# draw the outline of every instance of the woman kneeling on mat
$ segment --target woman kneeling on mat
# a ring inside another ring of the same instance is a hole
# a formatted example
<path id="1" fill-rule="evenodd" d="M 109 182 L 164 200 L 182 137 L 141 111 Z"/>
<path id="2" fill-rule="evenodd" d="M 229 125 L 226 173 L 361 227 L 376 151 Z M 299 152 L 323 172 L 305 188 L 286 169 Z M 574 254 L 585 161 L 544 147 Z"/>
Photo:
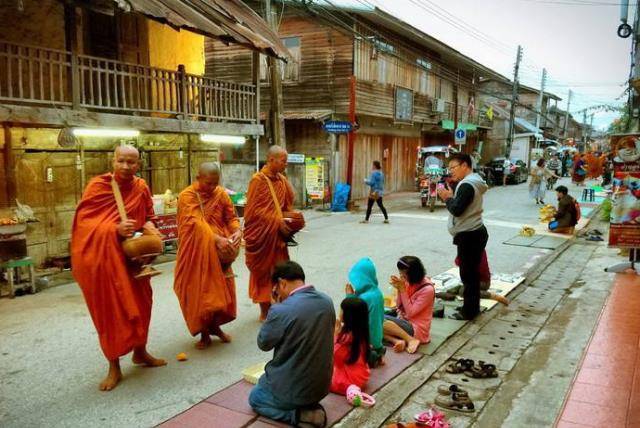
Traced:
<path id="1" fill-rule="evenodd" d="M 435 297 L 435 289 L 433 284 L 426 274 L 425 268 L 419 258 L 412 256 L 404 256 L 398 260 L 397 265 L 400 277 L 392 275 L 389 282 L 397 291 L 397 317 L 386 315 L 383 327 L 385 340 L 392 342 L 395 352 L 401 352 L 405 350 L 409 353 L 415 353 L 419 345 L 430 341 L 430 328 L 433 316 L 433 309 Z"/>

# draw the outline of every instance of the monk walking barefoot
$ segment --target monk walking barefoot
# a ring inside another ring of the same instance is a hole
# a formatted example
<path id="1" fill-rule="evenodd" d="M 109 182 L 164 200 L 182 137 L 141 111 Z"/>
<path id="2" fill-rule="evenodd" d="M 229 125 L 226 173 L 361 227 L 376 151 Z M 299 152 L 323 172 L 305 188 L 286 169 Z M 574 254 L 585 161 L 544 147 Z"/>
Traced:
<path id="1" fill-rule="evenodd" d="M 189 332 L 194 336 L 200 334 L 200 339 L 195 345 L 197 349 L 207 349 L 212 343 L 211 335 L 218 336 L 223 343 L 230 343 L 231 337 L 222 332 L 221 326 L 235 319 L 237 311 L 234 274 L 231 265 L 238 253 L 241 239 L 240 223 L 230 198 L 220 184 L 220 169 L 216 163 L 207 162 L 200 165 L 196 182 L 180 193 L 178 201 L 178 235 L 180 243 L 176 262 L 174 289 L 179 301 Z"/>
<path id="2" fill-rule="evenodd" d="M 109 363 L 108 374 L 98 387 L 103 391 L 111 391 L 123 378 L 118 358 L 133 351 L 133 362 L 153 367 L 165 365 L 165 360 L 155 358 L 145 351 L 151 314 L 152 292 L 149 277 L 136 279 L 137 270 L 128 265 L 120 242 L 141 230 L 147 233 L 160 234 L 151 221 L 154 216 L 151 194 L 144 180 L 135 176 L 139 166 L 139 153 L 133 146 L 122 146 L 115 149 L 113 165 L 114 172 L 101 175 L 91 180 L 84 191 L 82 200 L 77 208 L 72 228 L 71 251 L 73 274 L 81 289 L 97 332 L 102 350 Z M 117 207 L 112 180 L 117 186 L 123 199 L 127 220 L 121 218 Z"/>
<path id="3" fill-rule="evenodd" d="M 247 267 L 250 271 L 249 288 L 249 294 L 252 300 L 260 306 L 260 314 L 259 318 L 261 322 L 265 320 L 271 304 L 272 294 L 271 274 L 275 266 L 279 263 L 289 260 L 288 250 L 286 240 L 291 233 L 281 214 L 290 210 L 294 200 L 294 195 L 291 185 L 283 174 L 287 166 L 287 152 L 281 146 L 271 146 L 267 153 L 267 163 L 262 170 L 254 175 L 249 184 L 245 209 L 244 235 L 246 244 L 245 258 Z"/>

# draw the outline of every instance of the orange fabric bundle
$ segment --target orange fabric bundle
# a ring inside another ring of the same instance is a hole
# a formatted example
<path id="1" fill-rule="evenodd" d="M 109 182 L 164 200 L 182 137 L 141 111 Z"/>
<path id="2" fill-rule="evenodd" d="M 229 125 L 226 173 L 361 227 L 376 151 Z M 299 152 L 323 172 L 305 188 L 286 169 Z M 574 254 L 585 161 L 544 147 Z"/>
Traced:
<path id="1" fill-rule="evenodd" d="M 205 325 L 219 326 L 236 319 L 236 305 L 235 282 L 231 267 L 221 265 L 215 241 L 216 236 L 228 237 L 239 229 L 240 225 L 231 200 L 222 187 L 218 186 L 210 193 L 203 192 L 197 182 L 180 193 L 178 201 L 178 229 L 179 247 L 175 272 L 174 290 L 178 298 L 188 329 L 192 335 L 199 334 Z M 205 211 L 203 216 L 196 191 L 199 193 Z"/>
<path id="2" fill-rule="evenodd" d="M 71 258 L 73 274 L 80 286 L 99 337 L 101 347 L 107 359 L 113 360 L 130 352 L 134 347 L 146 345 L 151 314 L 152 294 L 149 278 L 137 280 L 133 278 L 133 274 L 128 268 L 126 259 L 121 246 L 121 240 L 116 230 L 120 220 L 111 185 L 112 174 L 108 173 L 94 178 L 89 183 L 77 208 L 73 223 L 71 245 Z M 151 194 L 144 180 L 136 177 L 129 183 L 119 183 L 128 218 L 136 221 L 136 229 L 140 229 L 153 215 L 153 203 Z"/>
<path id="3" fill-rule="evenodd" d="M 280 206 L 280 212 L 290 211 L 294 198 L 293 190 L 287 179 L 281 174 L 271 172 L 266 165 L 260 173 L 256 173 L 250 181 L 247 196 L 247 203 L 245 209 L 244 237 L 246 244 L 245 251 L 246 265 L 250 271 L 249 294 L 254 303 L 266 303 L 271 301 L 271 273 L 276 264 L 289 259 L 287 247 L 279 232 L 282 220 L 275 205 L 266 179 L 270 179 Z"/>

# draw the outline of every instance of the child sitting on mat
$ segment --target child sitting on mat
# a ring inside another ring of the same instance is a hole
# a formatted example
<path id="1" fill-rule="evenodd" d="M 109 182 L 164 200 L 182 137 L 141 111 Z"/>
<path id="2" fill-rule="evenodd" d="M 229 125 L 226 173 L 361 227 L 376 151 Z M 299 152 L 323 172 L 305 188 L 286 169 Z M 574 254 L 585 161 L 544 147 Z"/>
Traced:
<path id="1" fill-rule="evenodd" d="M 369 336 L 371 347 L 368 357 L 368 361 L 369 367 L 374 368 L 383 363 L 383 359 L 386 349 L 383 345 L 384 299 L 382 293 L 379 289 L 375 265 L 370 258 L 362 258 L 352 267 L 349 273 L 349 282 L 345 288 L 347 297 L 357 297 L 363 300 L 366 304 L 368 308 Z"/>
<path id="2" fill-rule="evenodd" d="M 398 260 L 397 265 L 400 277 L 392 275 L 389 282 L 397 291 L 397 310 L 398 316 L 385 315 L 384 330 L 384 338 L 393 344 L 395 352 L 402 352 L 406 349 L 407 353 L 415 353 L 419 345 L 430 341 L 430 329 L 433 316 L 433 309 L 435 297 L 435 290 L 434 285 L 426 275 L 425 269 L 420 259 L 414 256 L 404 256 Z"/>
<path id="3" fill-rule="evenodd" d="M 356 297 L 346 297 L 341 304 L 341 315 L 336 324 L 336 332 L 334 344 L 334 361 L 332 381 L 330 391 L 345 396 L 347 389 L 350 385 L 355 385 L 362 389 L 368 381 L 370 376 L 370 370 L 366 360 L 369 349 L 369 328 L 367 304 L 361 299 Z"/>

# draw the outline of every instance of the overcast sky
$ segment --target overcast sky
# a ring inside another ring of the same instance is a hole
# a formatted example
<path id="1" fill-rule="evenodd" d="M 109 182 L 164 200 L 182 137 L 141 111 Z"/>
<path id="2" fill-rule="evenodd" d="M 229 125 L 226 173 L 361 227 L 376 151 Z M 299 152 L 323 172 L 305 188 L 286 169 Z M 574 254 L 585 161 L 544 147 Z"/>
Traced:
<path id="1" fill-rule="evenodd" d="M 568 89 L 574 91 L 570 111 L 582 122 L 582 114 L 576 112 L 587 107 L 602 104 L 622 105 L 627 96 L 620 98 L 629 75 L 631 39 L 620 39 L 616 33 L 619 22 L 619 0 L 339 0 L 332 3 L 364 6 L 375 5 L 393 14 L 483 64 L 512 79 L 517 44 L 523 45 L 524 52 L 521 82 L 539 89 L 542 67 L 547 69 L 549 78 L 547 90 L 561 97 L 560 107 L 566 109 Z M 594 118 L 594 126 L 605 129 L 615 117 L 616 113 L 598 112 Z M 630 23 L 634 11 L 630 10 Z M 316 0 L 320 5 L 324 0 Z"/>

